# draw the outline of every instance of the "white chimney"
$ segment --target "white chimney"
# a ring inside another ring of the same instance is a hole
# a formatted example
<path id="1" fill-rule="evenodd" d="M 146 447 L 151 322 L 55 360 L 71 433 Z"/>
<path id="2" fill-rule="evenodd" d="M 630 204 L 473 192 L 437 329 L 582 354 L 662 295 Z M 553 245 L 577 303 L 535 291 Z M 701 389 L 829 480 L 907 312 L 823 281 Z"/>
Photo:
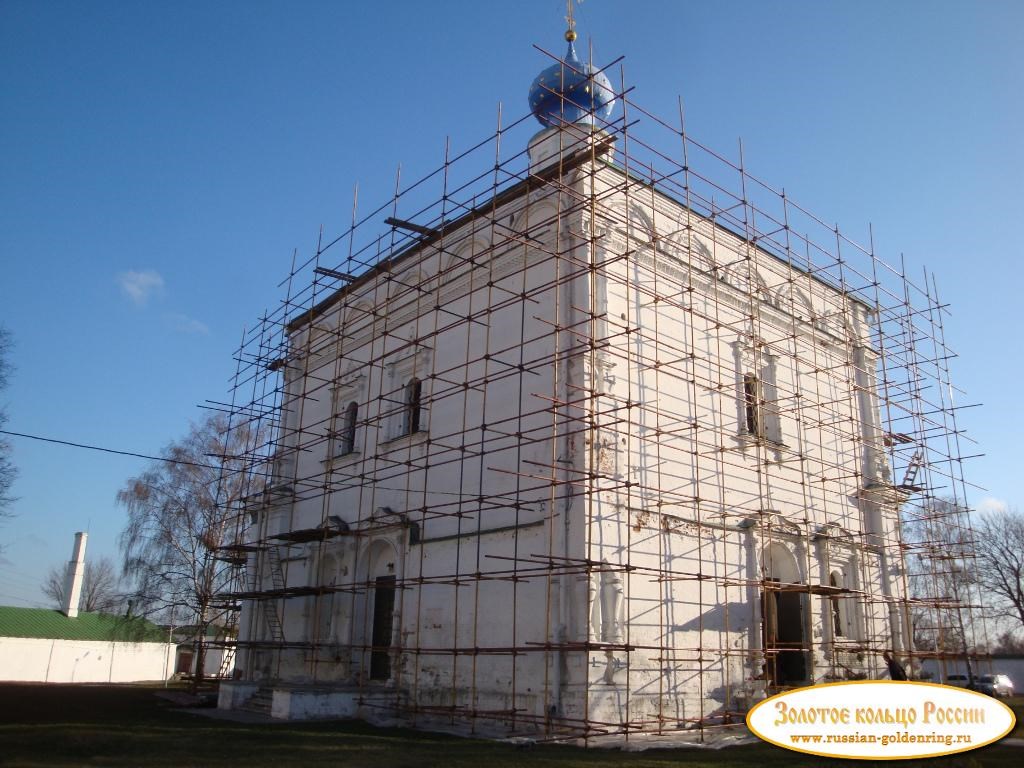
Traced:
<path id="1" fill-rule="evenodd" d="M 70 619 L 78 616 L 82 584 L 84 576 L 85 564 L 84 557 L 88 533 L 78 531 L 75 535 L 75 541 L 72 558 L 68 565 L 65 583 L 65 602 L 62 610 Z"/>

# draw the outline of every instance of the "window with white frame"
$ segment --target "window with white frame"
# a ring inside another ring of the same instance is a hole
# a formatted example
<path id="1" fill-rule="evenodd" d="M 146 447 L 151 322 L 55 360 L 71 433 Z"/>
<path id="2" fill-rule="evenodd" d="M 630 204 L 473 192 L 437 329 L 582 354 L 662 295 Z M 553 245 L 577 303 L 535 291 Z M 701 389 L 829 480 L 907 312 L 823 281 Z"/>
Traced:
<path id="1" fill-rule="evenodd" d="M 421 349 L 416 352 L 394 359 L 386 364 L 388 385 L 385 397 L 387 404 L 386 410 L 390 413 L 389 421 L 391 425 L 387 432 L 389 440 L 426 432 L 428 428 L 428 386 L 431 357 L 431 349 Z"/>
<path id="2" fill-rule="evenodd" d="M 762 395 L 761 390 L 761 383 L 755 375 L 748 373 L 743 375 L 743 428 L 748 435 L 763 436 L 763 424 L 761 410 Z"/>
<path id="3" fill-rule="evenodd" d="M 849 575 L 852 565 L 831 570 L 829 577 L 830 594 L 828 598 L 829 626 L 831 626 L 833 639 L 837 641 L 858 639 L 859 633 L 859 625 L 857 604 L 853 596 L 852 586 L 853 578 Z"/>
<path id="4" fill-rule="evenodd" d="M 829 585 L 834 590 L 831 594 L 829 599 L 830 607 L 830 612 L 833 630 L 833 635 L 836 639 L 846 636 L 847 632 L 843 614 L 842 604 L 843 600 L 838 593 L 842 585 L 842 577 L 837 571 L 830 572 Z"/>
<path id="5" fill-rule="evenodd" d="M 422 421 L 422 397 L 423 387 L 422 382 L 419 378 L 413 377 L 404 385 L 404 391 L 401 433 L 405 435 L 411 435 L 421 431 Z"/>
<path id="6" fill-rule="evenodd" d="M 342 456 L 355 452 L 356 448 L 356 435 L 358 422 L 359 410 L 358 403 L 354 401 L 350 401 L 344 410 L 341 419 L 340 430 L 336 436 L 337 444 L 336 451 L 336 455 Z"/>
<path id="7" fill-rule="evenodd" d="M 737 375 L 737 399 L 738 431 L 741 437 L 766 441 L 782 446 L 782 424 L 776 380 L 778 358 L 765 352 L 755 353 L 755 349 L 741 340 L 733 344 Z"/>
<path id="8" fill-rule="evenodd" d="M 339 380 L 333 392 L 333 413 L 331 427 L 331 456 L 338 457 L 357 454 L 360 448 L 359 438 L 360 434 L 359 426 L 361 418 L 365 419 L 361 412 L 360 402 L 365 402 L 364 384 L 365 376 L 361 373 L 352 373 Z"/>

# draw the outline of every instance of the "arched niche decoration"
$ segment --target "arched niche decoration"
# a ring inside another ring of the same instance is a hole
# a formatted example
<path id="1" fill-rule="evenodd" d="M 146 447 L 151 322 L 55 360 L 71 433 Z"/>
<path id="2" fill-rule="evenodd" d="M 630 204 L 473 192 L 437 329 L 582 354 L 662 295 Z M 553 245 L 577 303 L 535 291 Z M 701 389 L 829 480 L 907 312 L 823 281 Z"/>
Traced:
<path id="1" fill-rule="evenodd" d="M 688 233 L 684 225 L 680 224 L 678 228 L 670 234 L 659 240 L 659 252 L 666 254 L 678 262 L 693 269 L 710 275 L 715 273 L 716 265 L 715 259 L 711 249 L 705 241 L 692 230 Z"/>
<path id="2" fill-rule="evenodd" d="M 743 259 L 727 267 L 720 275 L 723 281 L 747 297 L 769 304 L 774 304 L 774 298 L 769 290 L 766 282 L 757 269 L 752 259 Z"/>
<path id="3" fill-rule="evenodd" d="M 449 280 L 457 273 L 464 270 L 472 270 L 481 264 L 483 258 L 490 256 L 491 243 L 489 239 L 481 232 L 450 246 L 445 245 L 445 251 L 442 255 L 442 266 L 440 277 L 442 281 Z"/>
<path id="4" fill-rule="evenodd" d="M 852 342 L 857 338 L 852 325 L 849 312 L 838 309 L 829 313 L 825 318 L 827 331 L 847 342 Z"/>
<path id="5" fill-rule="evenodd" d="M 344 312 L 343 329 L 344 335 L 351 335 L 353 330 L 373 322 L 373 307 L 371 303 L 364 299 L 358 299 L 349 305 Z"/>
<path id="6" fill-rule="evenodd" d="M 393 273 L 388 281 L 388 301 L 411 302 L 415 302 L 428 295 L 434 286 L 427 281 L 431 278 L 425 270 L 417 267 L 413 267 Z"/>
<path id="7" fill-rule="evenodd" d="M 616 201 L 605 207 L 610 228 L 627 237 L 628 248 L 636 248 L 653 245 L 658 237 L 652 220 L 645 210 L 634 203 Z"/>
<path id="8" fill-rule="evenodd" d="M 312 619 L 313 625 L 310 638 L 313 642 L 326 645 L 332 645 L 339 642 L 339 611 L 346 601 L 342 597 L 335 589 L 341 584 L 341 556 L 334 552 L 323 552 L 318 559 L 314 585 L 324 589 L 316 598 Z"/>
<path id="9" fill-rule="evenodd" d="M 336 345 L 340 338 L 339 329 L 333 324 L 336 317 L 333 313 L 320 318 L 311 325 L 307 334 L 308 344 L 308 351 L 311 356 L 316 356 L 328 351 Z"/>
<path id="10" fill-rule="evenodd" d="M 515 223 L 516 231 L 520 232 L 530 239 L 537 240 L 543 240 L 546 233 L 557 226 L 561 217 L 567 215 L 564 210 L 560 212 L 556 201 L 550 196 L 545 196 L 530 202 L 523 210 L 516 214 Z"/>
<path id="11" fill-rule="evenodd" d="M 774 295 L 774 303 L 780 309 L 791 314 L 796 319 L 809 322 L 814 313 L 811 301 L 803 290 L 784 282 L 776 291 Z"/>

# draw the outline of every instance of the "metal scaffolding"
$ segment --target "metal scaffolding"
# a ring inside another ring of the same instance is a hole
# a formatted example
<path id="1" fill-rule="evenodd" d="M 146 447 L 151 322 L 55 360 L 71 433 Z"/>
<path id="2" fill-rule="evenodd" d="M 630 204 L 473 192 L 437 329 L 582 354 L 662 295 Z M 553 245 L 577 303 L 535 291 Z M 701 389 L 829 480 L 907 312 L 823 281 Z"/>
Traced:
<path id="1" fill-rule="evenodd" d="M 321 237 L 313 255 L 293 257 L 282 302 L 243 334 L 230 409 L 232 423 L 254 436 L 248 455 L 251 493 L 238 504 L 234 543 L 221 552 L 239 574 L 229 605 L 244 604 L 237 647 L 238 680 L 257 686 L 343 692 L 359 710 L 399 715 L 414 724 L 449 722 L 473 732 L 581 738 L 694 729 L 701 733 L 736 722 L 757 697 L 796 684 L 882 675 L 878 654 L 891 647 L 918 673 L 921 660 L 974 653 L 983 631 L 975 585 L 963 577 L 973 556 L 962 446 L 944 326 L 949 316 L 930 273 L 912 276 L 901 258 L 888 260 L 747 171 L 742 154 L 731 160 L 688 134 L 683 113 L 664 121 L 636 103 L 616 60 L 618 118 L 549 132 L 550 160 L 541 162 L 527 150 L 530 114 L 507 124 L 500 110 L 495 132 L 461 153 L 446 147 L 442 166 L 411 184 L 396 176 L 394 198 L 365 213 L 353 199 L 351 220 L 338 237 Z M 374 541 L 398 541 L 378 568 Z"/>

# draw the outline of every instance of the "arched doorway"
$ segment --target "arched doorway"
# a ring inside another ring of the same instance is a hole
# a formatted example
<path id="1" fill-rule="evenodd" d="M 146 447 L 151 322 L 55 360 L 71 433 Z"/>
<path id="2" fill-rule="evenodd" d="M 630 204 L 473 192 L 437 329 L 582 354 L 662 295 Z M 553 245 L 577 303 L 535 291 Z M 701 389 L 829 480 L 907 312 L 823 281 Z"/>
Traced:
<path id="1" fill-rule="evenodd" d="M 806 682 L 807 678 L 805 621 L 806 593 L 798 588 L 801 580 L 796 560 L 786 547 L 774 542 L 764 548 L 762 565 L 764 582 L 762 592 L 762 639 L 765 656 L 765 676 L 769 684 L 779 686 L 794 685 Z"/>
<path id="2" fill-rule="evenodd" d="M 361 580 L 366 588 L 365 599 L 360 601 L 362 609 L 358 627 L 359 635 L 355 643 L 360 652 L 361 661 L 360 665 L 366 680 L 385 681 L 392 678 L 392 662 L 398 562 L 395 547 L 389 542 L 379 539 L 372 542 L 364 554 L 362 571 L 365 576 Z"/>

